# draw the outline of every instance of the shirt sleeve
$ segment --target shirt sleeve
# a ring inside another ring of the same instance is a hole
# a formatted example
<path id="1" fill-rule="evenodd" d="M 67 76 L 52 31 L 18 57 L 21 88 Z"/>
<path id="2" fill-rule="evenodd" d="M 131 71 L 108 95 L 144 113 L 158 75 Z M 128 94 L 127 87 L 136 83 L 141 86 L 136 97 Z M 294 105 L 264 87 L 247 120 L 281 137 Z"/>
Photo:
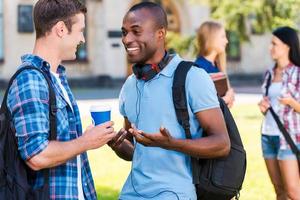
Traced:
<path id="1" fill-rule="evenodd" d="M 13 83 L 9 90 L 7 102 L 8 109 L 10 110 L 13 121 L 14 126 L 16 130 L 16 136 L 18 144 L 18 149 L 21 155 L 22 159 L 27 160 L 40 153 L 46 148 L 48 144 L 49 130 L 49 97 L 48 84 L 41 73 L 33 70 L 26 70 L 20 73 L 13 82 Z"/>
<path id="2" fill-rule="evenodd" d="M 186 86 L 187 99 L 192 111 L 194 114 L 198 112 L 210 109 L 219 107 L 219 102 L 217 97 L 217 93 L 213 82 L 208 74 L 202 69 L 194 67 L 192 67 L 189 71 L 187 75 Z"/>
<path id="3" fill-rule="evenodd" d="M 290 95 L 298 101 L 300 100 L 300 71 L 297 66 L 296 68 L 295 66 L 294 70 L 291 70 L 291 71 L 288 77 L 287 76 L 287 80 L 286 87 L 287 87 L 285 92 L 282 96 L 282 97 L 286 97 L 286 95 Z"/>
<path id="4" fill-rule="evenodd" d="M 126 86 L 126 82 L 125 81 L 124 85 L 123 85 L 119 95 L 119 111 L 122 116 L 126 117 L 125 106 L 125 93 L 124 91 Z"/>

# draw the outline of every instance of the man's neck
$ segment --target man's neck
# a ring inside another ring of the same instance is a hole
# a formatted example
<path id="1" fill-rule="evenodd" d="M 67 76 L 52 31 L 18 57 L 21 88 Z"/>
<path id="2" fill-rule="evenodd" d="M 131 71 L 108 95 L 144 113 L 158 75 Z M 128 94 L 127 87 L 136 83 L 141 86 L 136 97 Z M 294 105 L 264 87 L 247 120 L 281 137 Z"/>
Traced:
<path id="1" fill-rule="evenodd" d="M 153 57 L 147 61 L 146 60 L 145 64 L 148 63 L 148 64 L 152 63 L 157 64 L 162 60 L 165 55 L 165 49 L 160 49 L 162 50 L 157 51 Z"/>
<path id="2" fill-rule="evenodd" d="M 33 54 L 38 56 L 49 63 L 50 65 L 50 70 L 55 73 L 57 72 L 57 69 L 61 61 L 58 55 L 59 53 L 52 44 L 50 44 L 47 40 L 43 39 L 38 39 L 35 44 L 33 51 Z"/>

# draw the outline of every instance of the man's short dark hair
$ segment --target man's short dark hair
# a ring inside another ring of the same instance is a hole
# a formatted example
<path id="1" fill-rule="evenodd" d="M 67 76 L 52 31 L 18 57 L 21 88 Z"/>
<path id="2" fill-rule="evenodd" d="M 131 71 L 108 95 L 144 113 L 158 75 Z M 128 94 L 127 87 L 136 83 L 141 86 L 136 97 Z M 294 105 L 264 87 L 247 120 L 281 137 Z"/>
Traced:
<path id="1" fill-rule="evenodd" d="M 152 15 L 155 20 L 156 25 L 160 28 L 164 28 L 167 29 L 168 25 L 167 16 L 165 11 L 159 4 L 151 2 L 142 2 L 137 4 L 136 4 L 131 7 L 128 12 L 132 12 L 137 10 L 146 9 L 150 11 Z"/>
<path id="2" fill-rule="evenodd" d="M 69 32 L 71 32 L 72 28 L 72 25 L 76 22 L 71 18 L 73 17 L 77 14 L 81 13 L 85 14 L 87 11 L 87 9 L 84 4 L 83 4 L 78 0 L 39 0 L 35 5 L 33 13 L 35 27 L 36 33 L 36 37 L 37 39 L 46 35 L 46 33 L 50 31 L 55 24 L 60 21 L 64 22 Z"/>

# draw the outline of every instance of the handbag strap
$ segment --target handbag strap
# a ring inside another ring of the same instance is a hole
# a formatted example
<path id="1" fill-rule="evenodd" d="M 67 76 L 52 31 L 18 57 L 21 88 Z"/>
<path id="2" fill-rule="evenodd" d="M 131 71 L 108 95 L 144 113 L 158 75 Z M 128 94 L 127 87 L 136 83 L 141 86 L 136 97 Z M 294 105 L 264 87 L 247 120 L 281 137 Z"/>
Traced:
<path id="1" fill-rule="evenodd" d="M 300 150 L 299 150 L 289 134 L 280 120 L 278 115 L 276 113 L 272 107 L 271 105 L 269 108 L 269 110 L 275 121 L 279 129 L 282 133 L 285 139 L 290 146 L 292 151 L 296 156 L 299 164 L 300 164 Z M 266 86 L 266 91 L 265 95 L 268 96 L 269 86 L 270 88 L 271 82 L 272 77 L 270 71 L 268 74 Z"/>
<path id="2" fill-rule="evenodd" d="M 296 145 L 293 141 L 290 135 L 284 127 L 278 116 L 275 112 L 273 108 L 271 107 L 270 106 L 269 110 L 271 113 L 278 127 L 283 134 L 283 135 L 288 143 L 290 145 L 292 150 L 295 155 L 300 156 L 300 152 Z"/>
<path id="3" fill-rule="evenodd" d="M 267 76 L 267 80 L 265 88 L 265 96 L 268 96 L 269 92 L 269 88 L 271 84 L 272 78 L 271 72 L 269 71 L 267 71 L 266 76 Z"/>

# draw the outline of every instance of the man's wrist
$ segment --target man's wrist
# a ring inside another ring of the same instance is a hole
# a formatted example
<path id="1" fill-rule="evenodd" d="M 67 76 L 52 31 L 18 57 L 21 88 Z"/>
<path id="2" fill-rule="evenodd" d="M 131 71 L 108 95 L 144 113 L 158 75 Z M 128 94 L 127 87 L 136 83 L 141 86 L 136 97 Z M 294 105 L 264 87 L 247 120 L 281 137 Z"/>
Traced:
<path id="1" fill-rule="evenodd" d="M 167 147 L 165 147 L 169 150 L 176 150 L 180 149 L 181 145 L 182 146 L 180 142 L 181 141 L 183 140 L 172 138 L 169 143 Z"/>
<path id="2" fill-rule="evenodd" d="M 90 148 L 87 141 L 85 140 L 85 136 L 83 135 L 81 136 L 76 139 L 76 142 L 79 148 L 83 150 L 83 152 L 90 150 Z"/>

